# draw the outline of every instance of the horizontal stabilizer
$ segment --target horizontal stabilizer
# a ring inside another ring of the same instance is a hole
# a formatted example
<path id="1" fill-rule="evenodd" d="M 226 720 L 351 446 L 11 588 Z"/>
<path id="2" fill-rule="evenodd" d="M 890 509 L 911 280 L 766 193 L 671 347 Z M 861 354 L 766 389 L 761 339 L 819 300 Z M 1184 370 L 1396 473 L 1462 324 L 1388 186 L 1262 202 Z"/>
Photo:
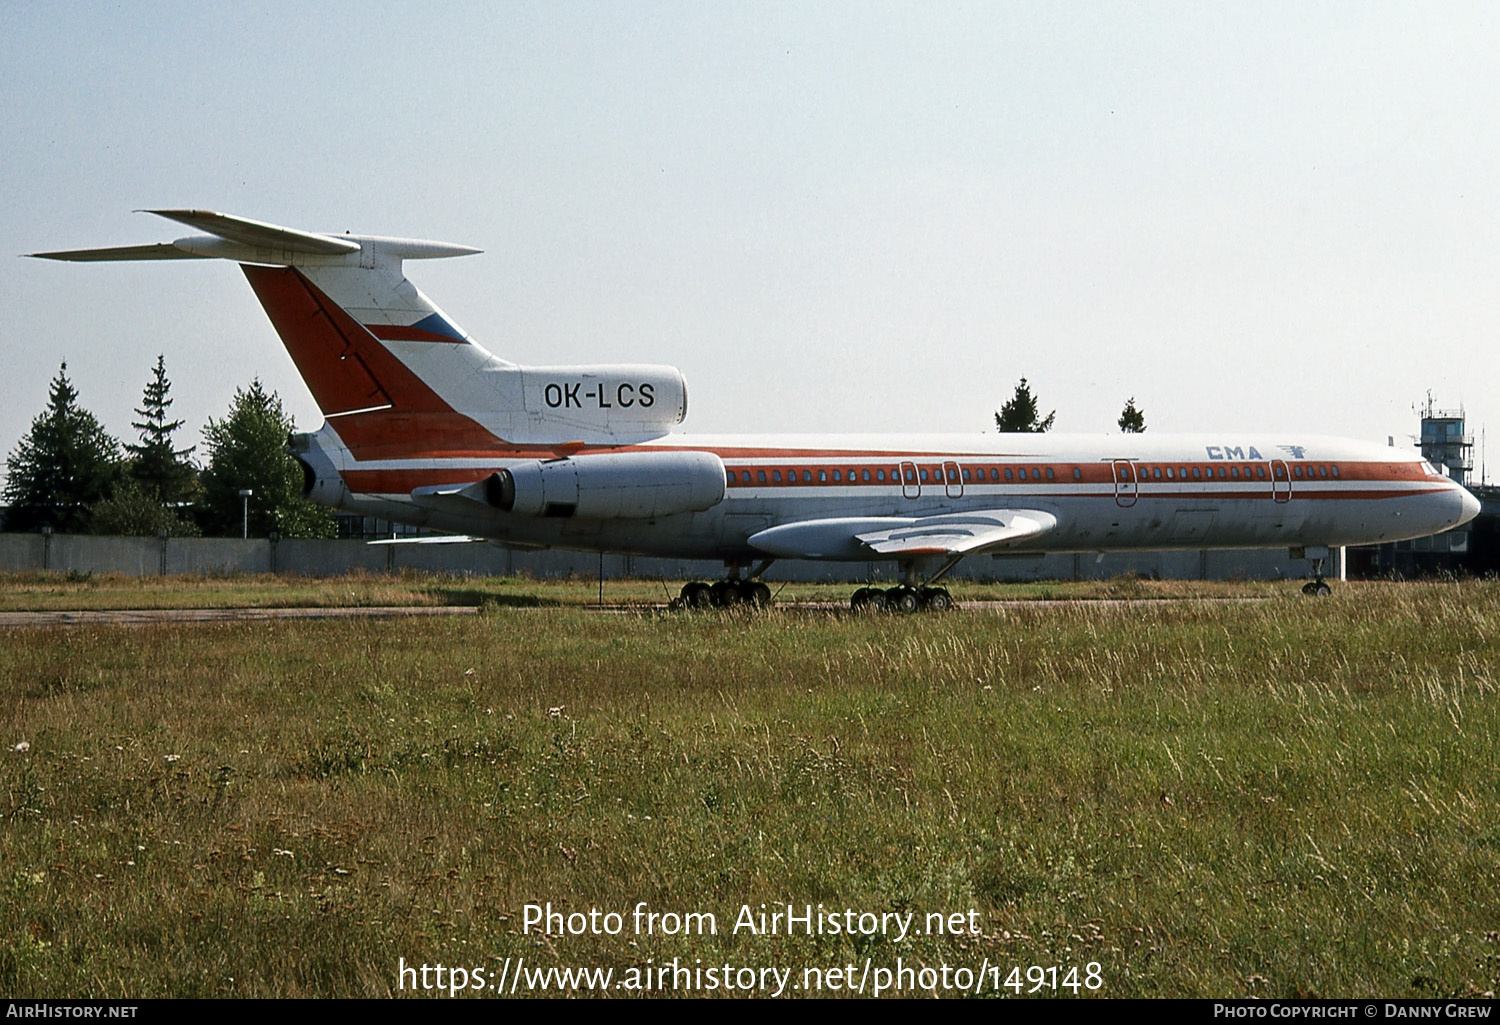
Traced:
<path id="1" fill-rule="evenodd" d="M 169 243 L 147 245 L 36 253 L 27 255 L 37 258 L 75 262 L 134 261 L 181 259 L 204 259 L 209 257 L 186 251 Z"/>
<path id="2" fill-rule="evenodd" d="M 76 262 L 89 262 L 219 258 L 244 263 L 308 266 L 353 266 L 370 259 L 385 260 L 427 259 L 471 255 L 481 251 L 473 247 L 427 240 L 308 232 L 207 210 L 176 209 L 136 211 L 150 213 L 208 233 L 152 245 L 112 247 L 27 254 L 35 257 Z"/>
<path id="3" fill-rule="evenodd" d="M 360 247 L 357 242 L 339 237 L 306 232 L 207 210 L 144 210 L 148 212 L 198 229 L 221 238 L 248 246 L 269 249 L 278 249 L 318 255 L 336 255 L 358 251 Z"/>

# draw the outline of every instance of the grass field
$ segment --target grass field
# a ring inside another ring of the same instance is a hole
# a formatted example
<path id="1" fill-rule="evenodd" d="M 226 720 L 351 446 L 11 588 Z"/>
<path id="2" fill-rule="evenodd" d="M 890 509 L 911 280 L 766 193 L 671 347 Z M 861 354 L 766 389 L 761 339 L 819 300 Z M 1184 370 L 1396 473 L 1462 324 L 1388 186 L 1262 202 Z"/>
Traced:
<path id="1" fill-rule="evenodd" d="M 870 964 L 978 969 L 1043 967 L 1098 966 L 1099 996 L 1446 996 L 1494 991 L 1500 969 L 1500 585 L 1347 585 L 1328 600 L 1302 599 L 1293 586 L 1212 585 L 1267 596 L 1261 603 L 1061 604 L 900 618 L 823 613 L 594 615 L 595 584 L 371 578 L 353 582 L 243 580 L 138 582 L 9 578 L 6 608 L 147 607 L 176 604 L 476 602 L 482 615 L 418 621 L 344 621 L 8 630 L 0 642 L 0 991 L 10 996 L 392 995 L 399 962 L 512 971 L 512 965 L 628 969 L 668 963 L 792 970 Z M 764 903 L 875 913 L 978 912 L 979 936 L 755 935 L 730 931 L 739 909 Z M 556 910 L 622 913 L 620 936 L 522 934 L 525 904 L 550 902 Z M 640 901 L 656 911 L 715 913 L 717 935 L 634 935 L 630 913 Z M 1117 596 L 1179 595 L 1190 586 L 1116 582 Z M 607 582 L 606 601 L 656 587 Z"/>
<path id="2" fill-rule="evenodd" d="M 214 576 L 132 577 L 115 574 L 67 575 L 41 572 L 0 575 L 0 612 L 27 611 L 256 607 L 363 607 L 405 605 L 507 605 L 519 607 L 588 606 L 599 602 L 599 583 L 591 580 L 535 580 L 524 578 L 457 578 L 446 575 L 411 572 L 396 576 L 357 574 L 336 578 L 233 574 Z M 1125 577 L 1098 581 L 987 585 L 960 580 L 948 585 L 957 599 L 1054 599 L 1283 596 L 1288 590 L 1287 583 L 1154 581 Z M 677 595 L 681 582 L 665 583 L 655 580 L 606 580 L 602 591 L 607 604 L 663 605 Z M 820 601 L 846 603 L 855 588 L 851 584 L 772 583 L 778 601 Z"/>

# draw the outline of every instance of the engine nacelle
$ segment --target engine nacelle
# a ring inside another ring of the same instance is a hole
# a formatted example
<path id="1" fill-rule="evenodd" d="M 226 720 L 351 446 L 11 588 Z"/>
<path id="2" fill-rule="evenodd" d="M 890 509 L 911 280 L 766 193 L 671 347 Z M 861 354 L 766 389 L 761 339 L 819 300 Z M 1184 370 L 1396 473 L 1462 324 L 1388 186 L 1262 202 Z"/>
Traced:
<path id="1" fill-rule="evenodd" d="M 491 506 L 522 516 L 647 519 L 706 510 L 722 501 L 726 492 L 725 469 L 720 457 L 706 451 L 610 453 L 522 463 L 499 471 L 486 480 L 486 498 Z"/>
<path id="2" fill-rule="evenodd" d="M 301 433 L 289 435 L 287 450 L 298 462 L 303 474 L 303 484 L 302 497 L 331 508 L 341 508 L 348 497 L 349 492 L 333 461 L 320 443 L 318 435 Z"/>

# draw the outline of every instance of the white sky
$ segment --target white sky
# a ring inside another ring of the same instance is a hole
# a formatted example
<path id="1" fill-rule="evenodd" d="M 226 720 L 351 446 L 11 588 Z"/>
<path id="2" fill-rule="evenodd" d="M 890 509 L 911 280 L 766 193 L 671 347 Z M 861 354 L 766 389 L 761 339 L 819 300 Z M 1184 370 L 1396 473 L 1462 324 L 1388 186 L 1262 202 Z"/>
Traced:
<path id="1" fill-rule="evenodd" d="M 190 231 L 132 209 L 200 206 L 300 228 L 433 238 L 483 247 L 479 257 L 408 264 L 409 276 L 489 350 L 516 362 L 663 362 L 689 377 L 689 431 L 982 431 L 1023 374 L 1063 431 L 1108 431 L 1132 394 L 1153 431 L 1223 432 L 1268 427 L 1408 443 L 1428 389 L 1440 406 L 1466 405 L 1473 431 L 1500 420 L 1494 328 L 1500 303 L 1500 12 L 1494 4 L 752 3 L 207 4 L 40 4 L 0 0 L 0 259 L 10 260 L 0 291 L 5 365 L 0 447 L 14 451 L 64 358 L 83 402 L 123 441 L 158 352 L 164 353 L 186 445 L 257 374 L 311 430 L 322 420 L 237 268 L 221 262 L 75 266 L 15 258 L 30 251 L 167 241 Z"/>

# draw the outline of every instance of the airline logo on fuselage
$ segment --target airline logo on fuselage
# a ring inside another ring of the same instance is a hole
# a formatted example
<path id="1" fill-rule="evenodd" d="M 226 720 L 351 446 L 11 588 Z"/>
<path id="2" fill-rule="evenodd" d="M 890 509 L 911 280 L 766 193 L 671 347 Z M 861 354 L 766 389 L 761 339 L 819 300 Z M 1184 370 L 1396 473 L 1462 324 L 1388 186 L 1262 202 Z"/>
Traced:
<path id="1" fill-rule="evenodd" d="M 1212 460 L 1263 460 L 1264 458 L 1254 446 L 1206 446 L 1207 459 Z M 1293 458 L 1300 458 L 1299 454 Z"/>
<path id="2" fill-rule="evenodd" d="M 1262 460 L 1266 458 L 1253 446 L 1206 446 L 1207 457 L 1211 460 Z M 1305 460 L 1305 446 L 1297 445 L 1279 445 L 1279 449 L 1286 453 L 1288 458 L 1295 460 Z"/>

